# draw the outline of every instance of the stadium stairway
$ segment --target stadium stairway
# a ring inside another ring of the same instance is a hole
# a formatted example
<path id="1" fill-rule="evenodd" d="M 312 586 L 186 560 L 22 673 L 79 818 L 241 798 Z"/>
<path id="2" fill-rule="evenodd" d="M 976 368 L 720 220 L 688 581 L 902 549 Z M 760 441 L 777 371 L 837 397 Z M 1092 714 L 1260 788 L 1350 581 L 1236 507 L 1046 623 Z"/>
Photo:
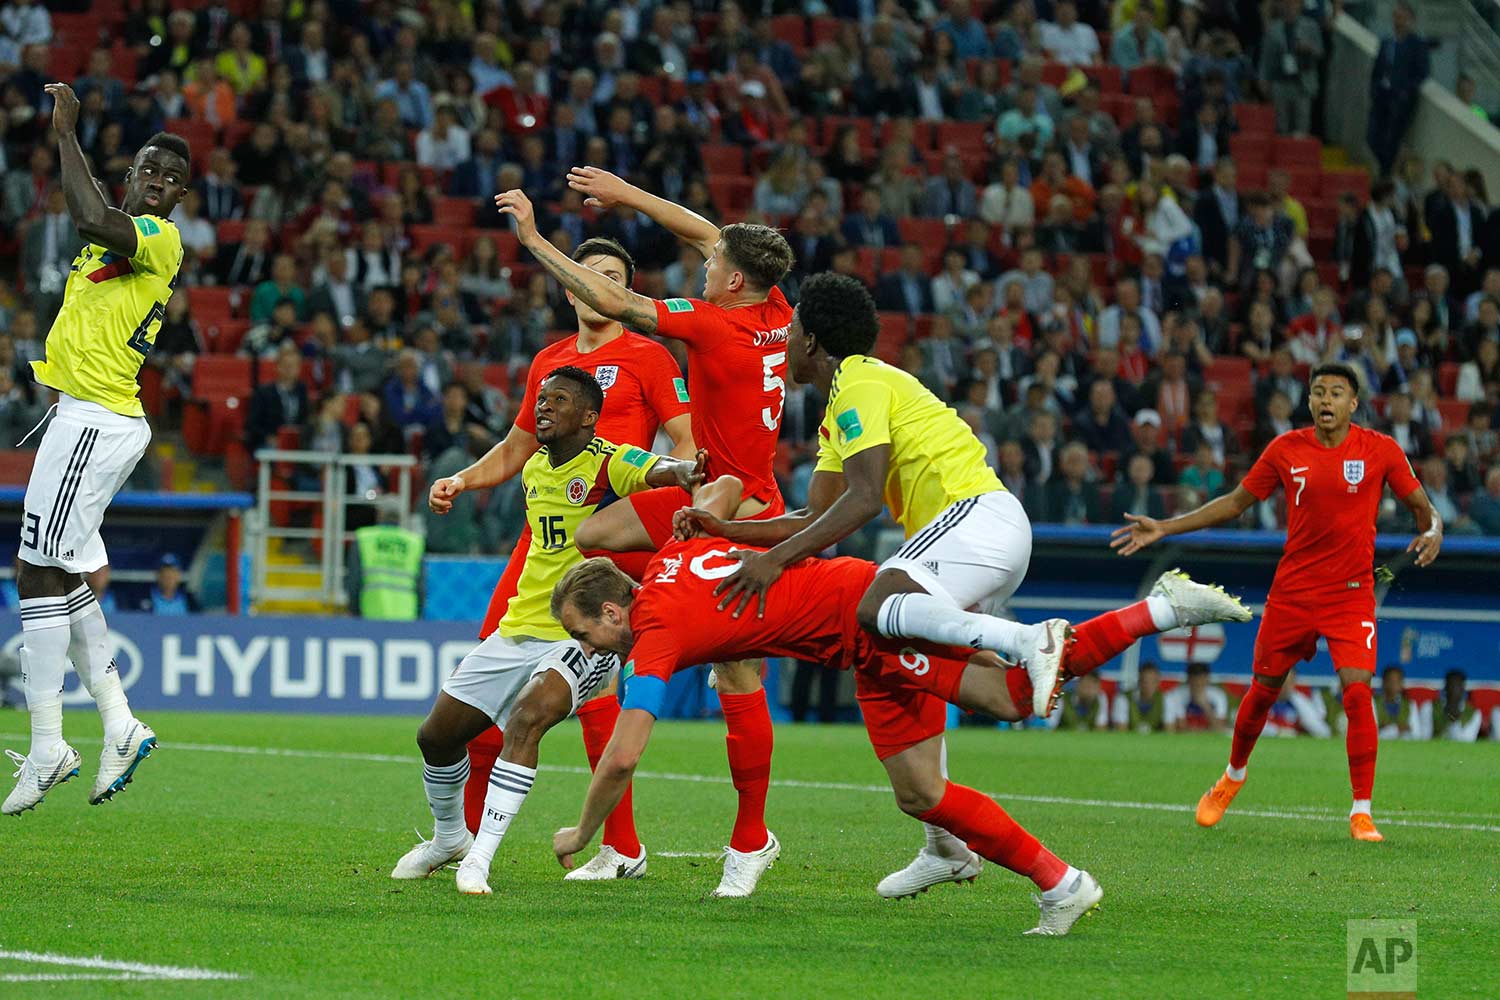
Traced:
<path id="1" fill-rule="evenodd" d="M 321 569 L 318 563 L 306 558 L 293 547 L 287 547 L 285 539 L 270 538 L 267 544 L 267 586 L 274 588 L 309 587 L 314 579 L 321 580 Z M 337 613 L 341 610 L 330 603 L 311 598 L 297 599 L 284 599 L 254 601 L 253 614 L 284 614 L 325 615 Z"/>

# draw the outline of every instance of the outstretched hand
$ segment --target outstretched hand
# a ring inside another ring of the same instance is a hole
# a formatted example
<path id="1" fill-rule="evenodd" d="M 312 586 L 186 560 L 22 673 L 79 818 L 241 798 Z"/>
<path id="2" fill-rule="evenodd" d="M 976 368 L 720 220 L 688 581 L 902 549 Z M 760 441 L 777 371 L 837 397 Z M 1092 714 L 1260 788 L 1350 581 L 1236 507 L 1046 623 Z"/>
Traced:
<path id="1" fill-rule="evenodd" d="M 80 109 L 80 102 L 71 87 L 64 83 L 58 82 L 45 85 L 43 91 L 53 97 L 54 103 L 52 122 L 54 128 L 60 135 L 75 131 Z"/>
<path id="2" fill-rule="evenodd" d="M 608 171 L 592 166 L 571 168 L 567 177 L 568 187 L 585 195 L 585 206 L 607 211 L 624 201 L 631 186 L 627 181 Z"/>
<path id="3" fill-rule="evenodd" d="M 1149 517 L 1127 513 L 1125 517 L 1130 523 L 1115 529 L 1111 536 L 1110 546 L 1123 556 L 1129 556 L 1145 548 L 1167 535 L 1160 521 Z"/>
<path id="4" fill-rule="evenodd" d="M 521 243 L 528 246 L 539 237 L 533 205 L 525 193 L 516 188 L 496 195 L 494 200 L 500 214 L 511 216 L 515 222 L 517 235 Z"/>

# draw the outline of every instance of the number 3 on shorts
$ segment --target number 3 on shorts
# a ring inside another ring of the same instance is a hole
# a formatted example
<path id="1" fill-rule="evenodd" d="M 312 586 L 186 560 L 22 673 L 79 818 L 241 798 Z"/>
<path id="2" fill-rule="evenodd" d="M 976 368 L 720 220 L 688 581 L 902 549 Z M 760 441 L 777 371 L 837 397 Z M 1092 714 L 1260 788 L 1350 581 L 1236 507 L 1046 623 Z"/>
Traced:
<path id="1" fill-rule="evenodd" d="M 763 388 L 767 393 L 774 392 L 778 393 L 778 399 L 775 408 L 767 406 L 762 409 L 762 418 L 764 426 L 769 430 L 777 430 L 783 411 L 786 391 L 784 380 L 775 373 L 775 368 L 786 361 L 787 355 L 785 351 L 763 356 Z"/>
<path id="2" fill-rule="evenodd" d="M 1367 649 L 1373 649 L 1373 643 L 1376 633 L 1376 623 L 1372 621 L 1362 621 L 1361 626 L 1367 629 L 1368 633 L 1366 639 L 1366 645 Z"/>

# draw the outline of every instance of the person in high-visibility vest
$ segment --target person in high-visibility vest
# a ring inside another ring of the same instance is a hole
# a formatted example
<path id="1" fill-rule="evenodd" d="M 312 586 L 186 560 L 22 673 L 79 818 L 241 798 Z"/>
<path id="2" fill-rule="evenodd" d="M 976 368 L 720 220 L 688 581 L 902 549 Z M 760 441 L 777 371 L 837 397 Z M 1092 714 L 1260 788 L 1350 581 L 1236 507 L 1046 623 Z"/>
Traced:
<path id="1" fill-rule="evenodd" d="M 417 533 L 392 525 L 383 524 L 359 529 L 354 533 L 358 560 L 358 607 L 361 617 L 380 620 L 411 621 L 419 616 L 421 568 L 425 540 Z"/>

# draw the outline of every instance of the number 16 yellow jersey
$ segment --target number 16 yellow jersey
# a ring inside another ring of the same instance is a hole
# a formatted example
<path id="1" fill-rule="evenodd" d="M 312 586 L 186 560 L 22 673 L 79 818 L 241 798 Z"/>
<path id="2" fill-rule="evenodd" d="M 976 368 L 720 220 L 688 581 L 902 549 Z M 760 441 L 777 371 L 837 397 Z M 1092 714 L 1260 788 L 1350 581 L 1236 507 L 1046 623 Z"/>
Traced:
<path id="1" fill-rule="evenodd" d="M 122 415 L 138 417 L 145 415 L 138 397 L 137 375 L 160 329 L 166 303 L 173 292 L 184 254 L 177 226 L 161 217 L 146 215 L 131 218 L 137 230 L 136 254 L 128 258 L 97 244 L 87 244 L 72 263 L 60 311 L 45 341 L 45 360 L 31 362 L 36 381 L 78 399 L 97 404 Z"/>
<path id="2" fill-rule="evenodd" d="M 522 636 L 548 640 L 562 640 L 570 637 L 549 612 L 553 589 L 567 571 L 582 558 L 573 540 L 578 525 L 594 511 L 620 497 L 650 488 L 645 479 L 660 457 L 636 447 L 619 446 L 596 437 L 575 458 L 553 468 L 545 446 L 532 456 L 522 469 L 521 480 L 532 541 L 513 597 L 497 629 L 505 637 Z"/>

